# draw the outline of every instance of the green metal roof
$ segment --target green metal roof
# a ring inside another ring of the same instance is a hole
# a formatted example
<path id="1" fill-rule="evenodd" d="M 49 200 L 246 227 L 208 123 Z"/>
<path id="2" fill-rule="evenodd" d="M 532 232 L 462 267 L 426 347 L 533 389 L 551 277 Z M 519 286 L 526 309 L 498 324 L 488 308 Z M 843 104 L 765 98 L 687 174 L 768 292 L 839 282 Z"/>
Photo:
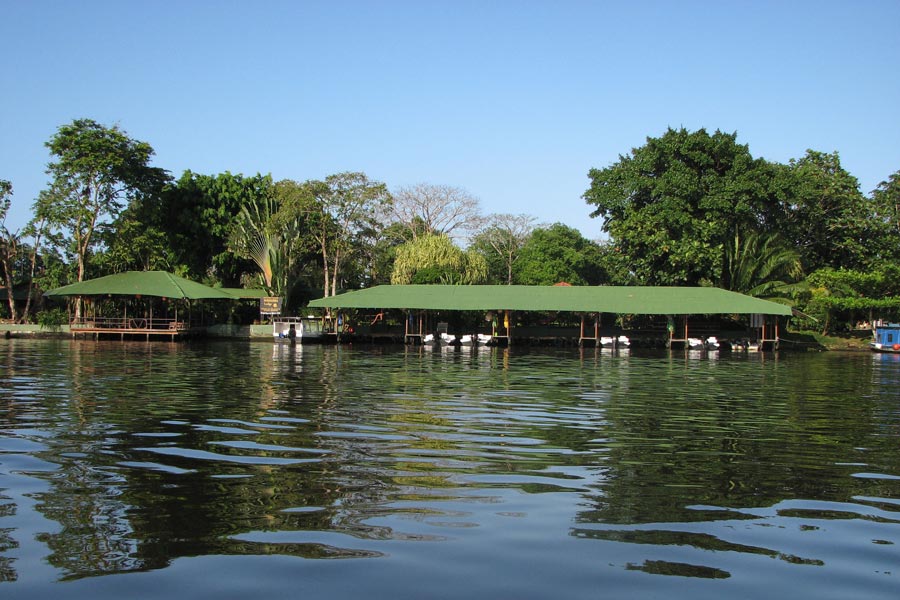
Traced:
<path id="1" fill-rule="evenodd" d="M 44 294 L 51 297 L 121 295 L 134 296 L 141 295 L 185 299 L 223 299 L 236 300 L 235 296 L 223 290 L 206 286 L 163 271 L 130 271 L 68 285 L 48 291 Z"/>
<path id="2" fill-rule="evenodd" d="M 745 314 L 791 315 L 791 307 L 712 287 L 583 286 L 528 286 L 486 285 L 459 286 L 449 285 L 384 285 L 311 301 L 309 306 L 316 308 L 420 309 L 427 310 L 491 310 L 605 312 L 621 314 Z"/>

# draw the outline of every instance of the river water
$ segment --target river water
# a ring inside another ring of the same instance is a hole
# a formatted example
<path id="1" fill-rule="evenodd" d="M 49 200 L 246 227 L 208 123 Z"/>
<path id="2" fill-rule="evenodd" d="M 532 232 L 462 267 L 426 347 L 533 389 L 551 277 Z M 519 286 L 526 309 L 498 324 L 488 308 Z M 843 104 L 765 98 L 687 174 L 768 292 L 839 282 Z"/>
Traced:
<path id="1" fill-rule="evenodd" d="M 240 342 L 142 343 L 12 339 L 0 345 L 0 598 L 458 598 L 525 599 L 566 598 L 900 598 L 900 356 L 869 354 L 751 354 L 584 350 L 439 350 L 397 347 L 313 347 Z"/>

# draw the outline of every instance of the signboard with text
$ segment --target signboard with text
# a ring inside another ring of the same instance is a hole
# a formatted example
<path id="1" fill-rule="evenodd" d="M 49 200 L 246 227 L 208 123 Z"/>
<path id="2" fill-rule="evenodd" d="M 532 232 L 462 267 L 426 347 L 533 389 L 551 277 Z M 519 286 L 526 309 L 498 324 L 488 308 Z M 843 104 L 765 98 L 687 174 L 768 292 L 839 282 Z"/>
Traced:
<path id="1" fill-rule="evenodd" d="M 263 315 L 277 315 L 281 313 L 282 305 L 282 297 L 262 297 L 260 300 L 260 313 Z"/>

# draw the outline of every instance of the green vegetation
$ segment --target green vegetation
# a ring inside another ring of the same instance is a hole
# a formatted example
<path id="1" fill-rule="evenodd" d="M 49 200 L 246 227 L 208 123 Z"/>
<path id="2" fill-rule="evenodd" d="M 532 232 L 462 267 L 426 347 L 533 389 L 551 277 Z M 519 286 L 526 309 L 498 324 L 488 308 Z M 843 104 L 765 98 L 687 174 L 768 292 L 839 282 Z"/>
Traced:
<path id="1" fill-rule="evenodd" d="M 637 285 L 712 285 L 793 305 L 805 314 L 791 326 L 824 333 L 849 332 L 876 319 L 900 320 L 900 170 L 864 196 L 855 177 L 842 168 L 838 153 L 811 150 L 784 165 L 755 157 L 734 133 L 671 129 L 624 154 L 614 164 L 589 171 L 590 185 L 584 194 L 591 216 L 602 219 L 606 240 L 591 241 L 563 223 L 537 225 L 531 215 L 481 214 L 478 199 L 459 187 L 422 183 L 390 190 L 361 172 L 339 173 L 308 181 L 274 180 L 268 175 L 182 173 L 178 179 L 149 163 L 155 152 L 148 143 L 130 138 L 124 130 L 79 118 L 61 127 L 46 144 L 51 154 L 48 185 L 33 202 L 33 218 L 21 231 L 9 232 L 4 223 L 13 195 L 13 183 L 0 179 L 0 262 L 6 294 L 2 305 L 13 321 L 29 321 L 35 308 L 22 286 L 43 289 L 126 270 L 165 270 L 211 285 L 260 287 L 286 300 L 287 311 L 296 311 L 310 299 L 382 283 Z"/>

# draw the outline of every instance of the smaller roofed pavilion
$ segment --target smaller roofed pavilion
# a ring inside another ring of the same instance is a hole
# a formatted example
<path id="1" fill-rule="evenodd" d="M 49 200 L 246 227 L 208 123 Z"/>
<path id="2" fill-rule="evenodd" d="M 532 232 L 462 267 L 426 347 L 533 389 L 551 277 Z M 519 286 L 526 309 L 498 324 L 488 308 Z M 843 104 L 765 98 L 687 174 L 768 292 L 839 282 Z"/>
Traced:
<path id="1" fill-rule="evenodd" d="M 210 287 L 164 271 L 128 271 L 68 285 L 45 292 L 45 296 L 53 298 L 66 297 L 78 297 L 86 299 L 94 308 L 99 299 L 117 297 L 143 298 L 143 296 L 185 301 L 190 311 L 190 301 L 215 299 L 235 301 L 244 298 L 257 298 L 258 294 L 241 290 Z M 195 332 L 190 323 L 190 319 L 179 318 L 176 304 L 173 317 L 154 316 L 152 306 L 148 315 L 128 315 L 126 304 L 123 314 L 116 317 L 100 316 L 95 313 L 72 320 L 70 324 L 72 335 L 84 334 L 96 337 L 112 334 L 122 337 L 144 336 L 148 339 L 157 336 L 167 336 L 173 339 Z"/>

